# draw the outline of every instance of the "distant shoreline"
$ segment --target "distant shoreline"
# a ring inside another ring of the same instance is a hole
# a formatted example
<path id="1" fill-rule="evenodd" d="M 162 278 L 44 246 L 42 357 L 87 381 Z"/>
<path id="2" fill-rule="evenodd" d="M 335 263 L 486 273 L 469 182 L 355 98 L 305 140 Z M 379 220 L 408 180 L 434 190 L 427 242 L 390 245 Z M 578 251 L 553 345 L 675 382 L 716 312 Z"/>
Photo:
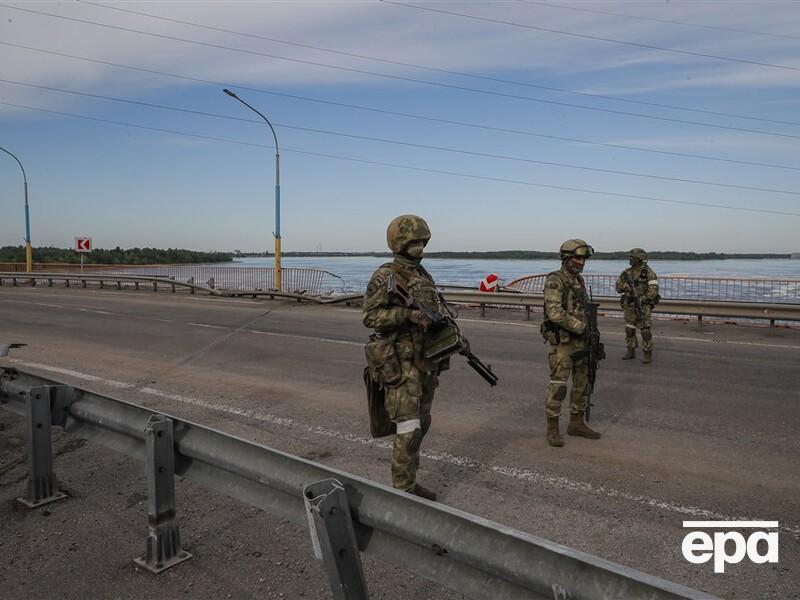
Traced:
<path id="1" fill-rule="evenodd" d="M 524 251 L 452 252 L 448 251 L 442 252 L 426 252 L 424 257 L 438 259 L 513 260 L 550 260 L 559 258 L 559 254 L 554 252 Z M 792 259 L 792 253 L 703 253 L 668 251 L 654 251 L 648 253 L 649 260 L 683 260 L 687 261 L 745 259 Z M 362 257 L 391 258 L 391 253 L 363 252 L 282 252 L 281 257 L 301 257 L 305 258 L 324 257 Z M 628 251 L 618 251 L 616 252 L 598 252 L 592 257 L 596 260 L 628 260 Z M 233 258 L 273 258 L 274 253 L 242 253 Z"/>

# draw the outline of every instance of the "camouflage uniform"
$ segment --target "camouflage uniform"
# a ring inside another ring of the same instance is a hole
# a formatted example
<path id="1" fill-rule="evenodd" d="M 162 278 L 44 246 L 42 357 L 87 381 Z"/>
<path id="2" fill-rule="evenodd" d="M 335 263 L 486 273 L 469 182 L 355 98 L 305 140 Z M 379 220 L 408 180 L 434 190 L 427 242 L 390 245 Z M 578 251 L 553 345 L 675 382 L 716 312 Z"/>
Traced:
<path id="1" fill-rule="evenodd" d="M 660 299 L 658 279 L 656 273 L 647 265 L 647 253 L 642 248 L 633 248 L 630 253 L 632 266 L 624 270 L 618 277 L 616 283 L 617 292 L 623 294 L 628 283 L 628 279 L 632 279 L 638 293 L 642 310 L 642 318 L 640 322 L 637 318 L 634 303 L 628 301 L 628 297 L 624 294 L 620 299 L 624 312 L 627 353 L 624 358 L 635 358 L 635 350 L 638 345 L 636 330 L 640 331 L 645 358 L 645 362 L 649 362 L 653 348 L 652 323 L 652 311 Z"/>
<path id="2" fill-rule="evenodd" d="M 596 439 L 601 435 L 585 425 L 584 418 L 589 390 L 587 357 L 573 358 L 577 353 L 583 352 L 587 349 L 585 307 L 588 297 L 583 279 L 579 273 L 583 266 L 583 261 L 576 267 L 574 258 L 586 260 L 594 251 L 584 240 L 573 239 L 564 243 L 561 248 L 562 266 L 560 270 L 550 273 L 546 280 L 544 290 L 544 321 L 542 325 L 542 334 L 550 346 L 549 354 L 550 380 L 546 391 L 545 414 L 548 423 L 547 440 L 552 446 L 563 446 L 558 425 L 561 412 L 561 405 L 567 394 L 567 381 L 572 374 L 572 388 L 570 396 L 570 423 L 567 430 L 567 434 Z"/>
<path id="3" fill-rule="evenodd" d="M 392 278 L 413 296 L 415 302 L 438 312 L 443 312 L 432 276 L 420 265 L 420 260 L 403 253 L 409 242 L 416 240 L 428 241 L 430 233 L 423 219 L 410 215 L 404 215 L 391 222 L 387 235 L 387 241 L 394 254 L 393 261 L 383 265 L 374 272 L 366 290 L 363 311 L 363 324 L 375 330 L 367 351 L 370 368 L 377 367 L 382 386 L 385 390 L 385 409 L 397 428 L 392 455 L 392 483 L 395 488 L 416 493 L 420 487 L 416 482 L 420 445 L 431 424 L 431 409 L 439 373 L 448 367 L 447 360 L 434 363 L 423 359 L 424 325 L 419 322 L 419 311 L 408 309 L 401 300 L 389 292 L 389 285 Z"/>

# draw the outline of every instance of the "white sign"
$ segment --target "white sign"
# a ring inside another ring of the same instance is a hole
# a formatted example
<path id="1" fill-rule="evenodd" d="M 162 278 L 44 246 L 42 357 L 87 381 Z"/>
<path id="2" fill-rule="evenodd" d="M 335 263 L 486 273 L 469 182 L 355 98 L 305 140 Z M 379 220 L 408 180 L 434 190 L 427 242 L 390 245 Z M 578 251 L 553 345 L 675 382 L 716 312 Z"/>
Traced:
<path id="1" fill-rule="evenodd" d="M 75 251 L 85 253 L 92 251 L 92 238 L 75 237 Z"/>
<path id="2" fill-rule="evenodd" d="M 737 531 L 714 531 L 713 536 L 704 531 L 692 531 L 685 536 L 682 543 L 682 552 L 685 559 L 692 564 L 702 564 L 708 562 L 713 558 L 715 573 L 724 573 L 726 564 L 738 564 L 746 557 L 755 564 L 778 563 L 778 531 L 769 532 L 760 530 L 778 528 L 778 521 L 684 521 L 682 527 L 696 529 L 758 529 L 746 537 Z M 759 553 L 759 542 L 765 542 L 766 553 Z M 728 548 L 732 545 L 733 552 L 728 554 Z"/>

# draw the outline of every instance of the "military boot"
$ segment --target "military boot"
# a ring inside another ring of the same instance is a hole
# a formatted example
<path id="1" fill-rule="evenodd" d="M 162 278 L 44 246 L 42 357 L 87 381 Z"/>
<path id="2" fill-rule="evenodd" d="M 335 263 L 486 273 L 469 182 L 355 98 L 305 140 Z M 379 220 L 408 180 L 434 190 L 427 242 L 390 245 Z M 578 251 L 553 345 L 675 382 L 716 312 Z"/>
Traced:
<path id="1" fill-rule="evenodd" d="M 644 364 L 648 364 L 652 362 L 652 351 L 645 350 L 643 354 L 643 358 L 642 361 Z"/>
<path id="2" fill-rule="evenodd" d="M 622 358 L 622 360 L 630 360 L 635 358 L 635 349 L 631 347 L 628 347 L 626 353 Z"/>
<path id="3" fill-rule="evenodd" d="M 437 501 L 437 494 L 431 490 L 424 487 L 417 483 L 412 489 L 408 490 L 410 493 L 419 497 L 432 501 Z"/>
<path id="4" fill-rule="evenodd" d="M 547 431 L 546 438 L 550 446 L 560 447 L 565 444 L 560 436 L 559 427 L 559 417 L 548 418 L 547 423 Z"/>
<path id="5" fill-rule="evenodd" d="M 567 429 L 567 434 L 569 435 L 585 437 L 591 439 L 598 439 L 601 437 L 600 433 L 590 428 L 584 421 L 584 413 L 575 413 L 571 415 L 570 422 Z"/>

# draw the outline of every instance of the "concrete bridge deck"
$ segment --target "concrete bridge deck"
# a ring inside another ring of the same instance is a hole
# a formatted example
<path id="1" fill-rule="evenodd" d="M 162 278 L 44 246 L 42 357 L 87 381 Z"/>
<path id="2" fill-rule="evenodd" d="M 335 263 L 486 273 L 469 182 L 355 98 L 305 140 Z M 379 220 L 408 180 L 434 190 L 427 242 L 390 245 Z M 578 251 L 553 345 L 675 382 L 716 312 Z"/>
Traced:
<path id="1" fill-rule="evenodd" d="M 600 364 L 592 424 L 606 435 L 601 441 L 568 438 L 564 449 L 549 448 L 544 440 L 543 393 L 549 376 L 537 323 L 525 322 L 520 311 L 494 311 L 484 321 L 475 310 L 464 310 L 460 321 L 476 352 L 502 379 L 492 390 L 458 356 L 443 379 L 433 410 L 434 424 L 426 441 L 420 480 L 441 492 L 441 501 L 546 538 L 726 598 L 800 598 L 800 468 L 800 330 L 758 327 L 655 321 L 656 353 L 653 365 L 620 361 L 624 340 L 619 317 L 600 321 L 609 359 Z M 219 429 L 387 483 L 389 445 L 369 439 L 361 377 L 365 333 L 358 309 L 113 291 L 4 288 L 0 292 L 0 341 L 30 344 L 13 355 L 10 364 L 200 422 Z M 178 508 L 184 543 L 196 558 L 159 577 L 135 572 L 129 561 L 144 550 L 146 488 L 140 463 L 61 434 L 56 437 L 56 474 L 74 499 L 26 514 L 13 506 L 25 477 L 23 422 L 17 417 L 0 411 L 0 520 L 4 523 L 0 551 L 5 580 L 3 597 L 107 597 L 322 598 L 331 596 L 320 564 L 314 561 L 306 531 L 186 482 L 178 484 Z M 780 521 L 780 564 L 774 565 L 734 564 L 722 575 L 714 575 L 711 565 L 690 565 L 681 556 L 682 520 L 748 518 Z M 445 598 L 458 597 L 399 569 L 368 560 L 367 577 L 374 598 Z"/>

